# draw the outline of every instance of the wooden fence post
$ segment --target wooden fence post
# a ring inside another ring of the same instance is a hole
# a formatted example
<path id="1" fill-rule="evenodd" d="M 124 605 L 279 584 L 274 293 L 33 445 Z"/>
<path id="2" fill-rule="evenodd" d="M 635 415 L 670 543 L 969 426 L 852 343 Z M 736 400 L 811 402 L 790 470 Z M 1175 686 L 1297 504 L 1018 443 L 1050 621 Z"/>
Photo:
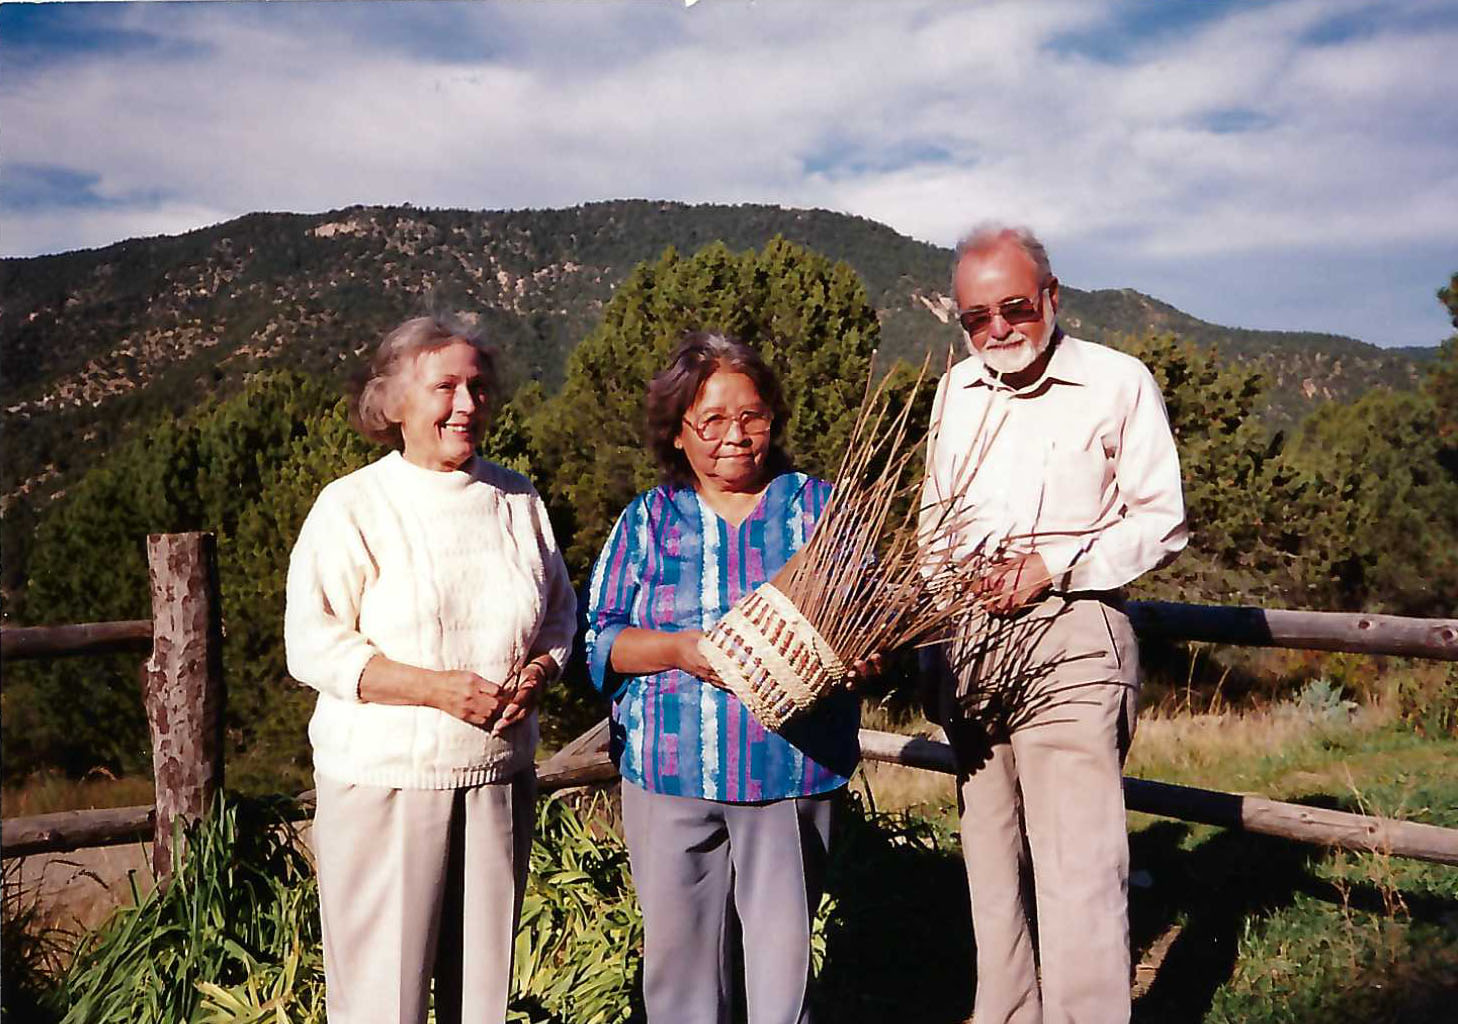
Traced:
<path id="1" fill-rule="evenodd" d="M 159 877 L 171 874 L 173 821 L 199 818 L 208 810 L 223 781 L 223 728 L 225 695 L 221 667 L 221 620 L 217 581 L 215 536 L 205 533 L 148 535 L 147 545 L 153 612 L 153 650 L 142 668 L 144 699 L 152 741 L 156 797 L 153 867 Z"/>

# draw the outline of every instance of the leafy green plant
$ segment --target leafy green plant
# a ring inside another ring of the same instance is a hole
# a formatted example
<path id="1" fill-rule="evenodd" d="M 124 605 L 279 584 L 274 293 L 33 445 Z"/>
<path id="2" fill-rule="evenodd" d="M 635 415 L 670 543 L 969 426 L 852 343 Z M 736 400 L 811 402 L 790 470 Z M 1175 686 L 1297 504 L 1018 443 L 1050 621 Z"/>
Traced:
<path id="1" fill-rule="evenodd" d="M 511 1020 L 535 1024 L 562 1021 L 578 1024 L 610 1024 L 628 1020 L 639 998 L 638 980 L 643 933 L 641 914 L 632 890 L 626 846 L 616 834 L 594 821 L 594 815 L 575 812 L 566 800 L 554 796 L 539 804 L 527 891 L 515 947 Z"/>
<path id="2" fill-rule="evenodd" d="M 1315 722 L 1346 722 L 1357 709 L 1358 705 L 1354 701 L 1344 698 L 1342 686 L 1323 677 L 1309 681 L 1299 695 L 1295 703 L 1298 713 Z"/>
<path id="3" fill-rule="evenodd" d="M 288 820 L 286 802 L 221 798 L 207 817 L 180 830 L 173 877 L 141 898 L 133 881 L 133 904 L 119 908 L 103 926 L 80 941 L 71 964 L 46 998 L 63 1024 L 123 1020 L 144 1024 L 173 1024 L 194 1020 L 252 1020 L 264 1018 L 239 1014 L 228 996 L 240 992 L 267 994 L 254 1008 L 261 1012 L 266 1001 L 270 1021 L 322 1022 L 322 980 L 317 887 L 311 867 Z"/>

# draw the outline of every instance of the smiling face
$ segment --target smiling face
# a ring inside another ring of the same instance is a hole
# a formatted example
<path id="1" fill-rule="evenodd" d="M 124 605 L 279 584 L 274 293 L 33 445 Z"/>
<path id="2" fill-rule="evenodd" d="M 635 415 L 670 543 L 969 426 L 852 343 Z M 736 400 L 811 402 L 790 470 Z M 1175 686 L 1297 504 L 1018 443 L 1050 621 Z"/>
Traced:
<path id="1" fill-rule="evenodd" d="M 423 352 L 399 375 L 392 418 L 399 422 L 404 445 L 403 457 L 414 464 L 437 471 L 456 470 L 471 457 L 482 434 L 488 410 L 488 378 L 476 348 L 467 341 L 454 341 L 444 346 Z"/>
<path id="2" fill-rule="evenodd" d="M 758 491 L 762 485 L 770 450 L 771 435 L 767 425 L 773 417 L 769 404 L 764 401 L 752 380 L 744 374 L 721 369 L 708 376 L 686 414 L 674 443 L 685 455 L 701 489 L 744 493 Z M 725 430 L 720 440 L 705 440 L 701 433 L 716 433 L 721 424 Z"/>
<path id="3" fill-rule="evenodd" d="M 1057 279 L 1041 280 L 1037 265 L 1018 244 L 1009 239 L 1001 239 L 985 249 L 968 252 L 958 265 L 955 280 L 955 300 L 959 311 L 979 307 L 995 308 L 1014 299 L 1025 299 L 1041 307 L 1041 317 L 1029 323 L 1011 324 L 1000 315 L 994 315 L 986 326 L 969 336 L 969 345 L 989 369 L 1001 375 L 1016 374 L 1030 367 L 1047 348 L 1055 326 L 1058 303 Z"/>

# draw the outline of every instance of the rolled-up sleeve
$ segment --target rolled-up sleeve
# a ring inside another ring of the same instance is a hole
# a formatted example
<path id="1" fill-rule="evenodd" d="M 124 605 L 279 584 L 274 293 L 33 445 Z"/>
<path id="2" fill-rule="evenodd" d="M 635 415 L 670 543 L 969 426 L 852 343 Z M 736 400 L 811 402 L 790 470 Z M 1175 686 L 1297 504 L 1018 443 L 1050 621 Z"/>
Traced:
<path id="1" fill-rule="evenodd" d="M 359 703 L 359 680 L 367 663 L 380 651 L 358 631 L 359 610 L 369 561 L 357 529 L 333 504 L 326 489 L 307 516 L 291 554 L 287 576 L 284 633 L 288 671 L 295 679 L 337 699 Z"/>
<path id="2" fill-rule="evenodd" d="M 585 643 L 588 667 L 594 686 L 613 700 L 619 700 L 628 687 L 629 678 L 614 671 L 611 666 L 611 649 L 619 634 L 633 624 L 631 614 L 642 576 L 642 561 L 645 549 L 641 536 L 646 523 L 641 499 L 630 504 L 616 522 L 594 567 L 589 586 L 589 602 Z"/>
<path id="3" fill-rule="evenodd" d="M 1122 509 L 1119 518 L 1084 539 L 1040 545 L 1039 549 L 1059 590 L 1111 590 L 1124 586 L 1142 574 L 1167 563 L 1187 545 L 1187 529 L 1177 451 L 1162 396 L 1152 375 L 1141 366 L 1136 388 L 1123 423 L 1114 464 L 1114 476 Z"/>
<path id="4" fill-rule="evenodd" d="M 545 507 L 540 497 L 533 495 L 533 515 L 544 572 L 544 610 L 542 622 L 535 645 L 535 653 L 549 654 L 560 668 L 566 666 L 576 630 L 577 602 L 566 566 L 556 542 Z"/>

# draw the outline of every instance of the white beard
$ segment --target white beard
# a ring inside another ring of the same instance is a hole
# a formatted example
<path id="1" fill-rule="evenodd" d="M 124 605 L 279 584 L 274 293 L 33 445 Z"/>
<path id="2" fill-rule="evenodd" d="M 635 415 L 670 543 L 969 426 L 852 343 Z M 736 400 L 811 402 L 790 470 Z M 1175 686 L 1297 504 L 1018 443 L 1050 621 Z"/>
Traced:
<path id="1" fill-rule="evenodd" d="M 980 352 L 975 352 L 989 370 L 1000 376 L 1018 373 L 1028 368 L 1047 350 L 1052 338 L 1056 321 L 1051 318 L 1042 327 L 1041 337 L 1036 339 L 1020 331 L 1010 334 L 1004 341 L 1006 347 L 986 347 Z"/>

